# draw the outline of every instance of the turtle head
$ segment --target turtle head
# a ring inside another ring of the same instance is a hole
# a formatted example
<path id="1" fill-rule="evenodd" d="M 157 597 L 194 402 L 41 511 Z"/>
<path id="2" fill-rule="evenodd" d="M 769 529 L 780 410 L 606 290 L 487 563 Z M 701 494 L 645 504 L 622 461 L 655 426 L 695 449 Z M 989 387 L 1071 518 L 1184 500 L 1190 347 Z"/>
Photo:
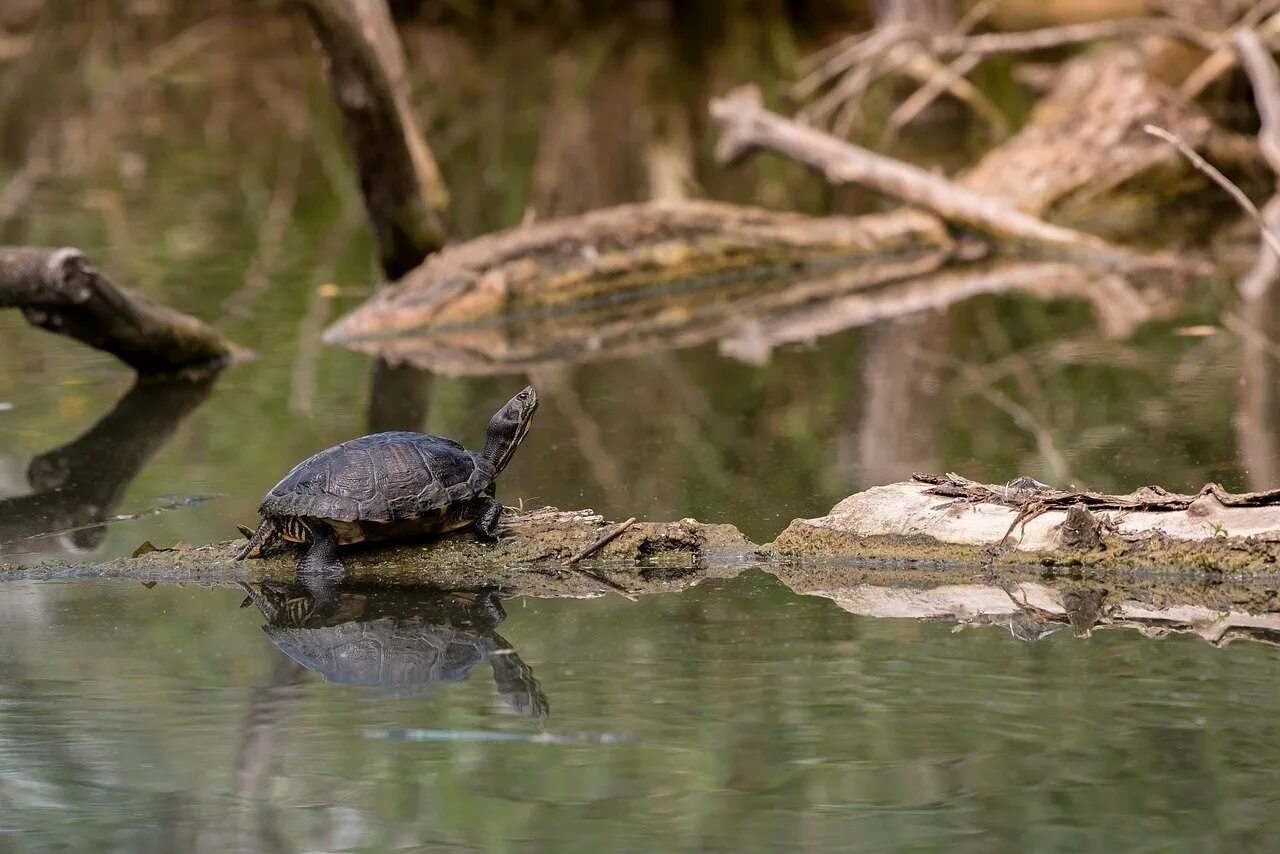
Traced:
<path id="1" fill-rule="evenodd" d="M 485 445 L 481 456 L 493 466 L 495 476 L 503 470 L 526 435 L 529 429 L 538 404 L 538 397 L 530 385 L 517 394 L 494 415 L 487 428 Z"/>

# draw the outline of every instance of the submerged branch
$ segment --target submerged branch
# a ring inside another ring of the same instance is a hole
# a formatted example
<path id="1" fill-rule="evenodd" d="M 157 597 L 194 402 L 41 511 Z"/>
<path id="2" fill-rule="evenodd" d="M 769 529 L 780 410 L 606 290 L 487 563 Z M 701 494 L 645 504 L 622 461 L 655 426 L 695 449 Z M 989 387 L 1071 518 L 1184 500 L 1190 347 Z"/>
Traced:
<path id="1" fill-rule="evenodd" d="M 72 248 L 52 249 L 21 247 L 0 247 L 0 308 L 20 308 L 31 325 L 76 339 L 87 345 L 113 354 L 144 376 L 220 370 L 235 354 L 235 349 L 214 330 L 196 318 L 160 304 L 132 290 L 115 285 L 94 269 L 80 251 Z"/>

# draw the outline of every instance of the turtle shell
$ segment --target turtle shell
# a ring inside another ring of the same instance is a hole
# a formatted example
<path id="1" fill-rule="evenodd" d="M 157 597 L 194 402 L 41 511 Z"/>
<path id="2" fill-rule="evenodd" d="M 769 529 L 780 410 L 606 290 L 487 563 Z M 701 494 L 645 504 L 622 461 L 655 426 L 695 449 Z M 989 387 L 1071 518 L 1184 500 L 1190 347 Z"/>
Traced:
<path id="1" fill-rule="evenodd" d="M 419 519 L 449 504 L 476 497 L 493 483 L 492 473 L 458 442 L 437 436 L 397 431 L 371 435 L 348 441 L 314 455 L 295 466 L 262 500 L 260 514 L 279 516 L 303 516 L 346 522 L 393 522 Z"/>

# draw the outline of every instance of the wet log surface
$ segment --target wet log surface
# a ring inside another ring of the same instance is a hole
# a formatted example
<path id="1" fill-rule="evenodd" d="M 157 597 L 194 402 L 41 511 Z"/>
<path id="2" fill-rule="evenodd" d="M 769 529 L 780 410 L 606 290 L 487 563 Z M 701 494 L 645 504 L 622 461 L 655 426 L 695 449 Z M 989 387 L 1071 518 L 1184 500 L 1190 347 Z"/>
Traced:
<path id="1" fill-rule="evenodd" d="M 500 588 L 505 594 L 544 596 L 597 596 L 623 589 L 632 594 L 678 590 L 711 576 L 735 574 L 754 558 L 755 547 L 732 526 L 700 523 L 694 520 L 636 523 L 576 566 L 566 567 L 563 562 L 597 541 L 614 526 L 589 510 L 567 511 L 547 508 L 504 517 L 497 544 L 485 544 L 466 533 L 430 541 L 343 549 L 340 554 L 350 582 L 429 586 L 447 589 Z M 157 550 L 101 564 L 44 564 L 27 567 L 0 567 L 0 580 L 95 579 L 230 586 L 246 581 L 294 580 L 299 556 L 293 549 L 267 559 L 235 561 L 234 556 L 243 541 L 229 541 L 207 546 Z"/>
<path id="2" fill-rule="evenodd" d="M 132 290 L 116 285 L 96 270 L 79 250 L 67 248 L 0 247 L 0 308 L 20 308 L 29 324 L 72 338 L 115 356 L 145 376 L 210 373 L 219 370 L 238 352 L 211 327 L 196 318 L 160 304 Z"/>

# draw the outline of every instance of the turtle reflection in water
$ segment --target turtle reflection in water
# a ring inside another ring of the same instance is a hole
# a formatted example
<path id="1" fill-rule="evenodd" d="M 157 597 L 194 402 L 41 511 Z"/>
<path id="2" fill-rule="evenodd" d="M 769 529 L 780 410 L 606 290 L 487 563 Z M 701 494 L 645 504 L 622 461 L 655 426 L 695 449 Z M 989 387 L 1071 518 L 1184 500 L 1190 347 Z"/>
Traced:
<path id="1" fill-rule="evenodd" d="M 550 706 L 530 668 L 522 661 L 510 644 L 494 630 L 506 615 L 495 592 L 468 594 L 418 588 L 344 587 L 269 581 L 242 585 L 249 594 L 243 606 L 255 603 L 267 621 L 263 631 L 284 654 L 329 682 L 360 686 L 421 687 L 466 680 L 474 667 L 488 662 L 499 694 L 510 707 L 521 714 L 544 722 Z"/>
<path id="2" fill-rule="evenodd" d="M 451 439 L 411 432 L 386 432 L 351 440 L 316 454 L 294 467 L 264 498 L 259 509 L 262 520 L 250 537 L 235 558 L 261 557 L 282 541 L 305 544 L 309 547 L 298 568 L 301 576 L 339 578 L 344 572 L 336 554 L 338 545 L 368 541 L 401 539 L 474 527 L 480 537 L 494 540 L 503 506 L 496 498 L 495 482 L 527 434 L 539 401 L 532 387 L 524 388 L 493 416 L 488 426 L 483 450 L 475 454 Z"/>

